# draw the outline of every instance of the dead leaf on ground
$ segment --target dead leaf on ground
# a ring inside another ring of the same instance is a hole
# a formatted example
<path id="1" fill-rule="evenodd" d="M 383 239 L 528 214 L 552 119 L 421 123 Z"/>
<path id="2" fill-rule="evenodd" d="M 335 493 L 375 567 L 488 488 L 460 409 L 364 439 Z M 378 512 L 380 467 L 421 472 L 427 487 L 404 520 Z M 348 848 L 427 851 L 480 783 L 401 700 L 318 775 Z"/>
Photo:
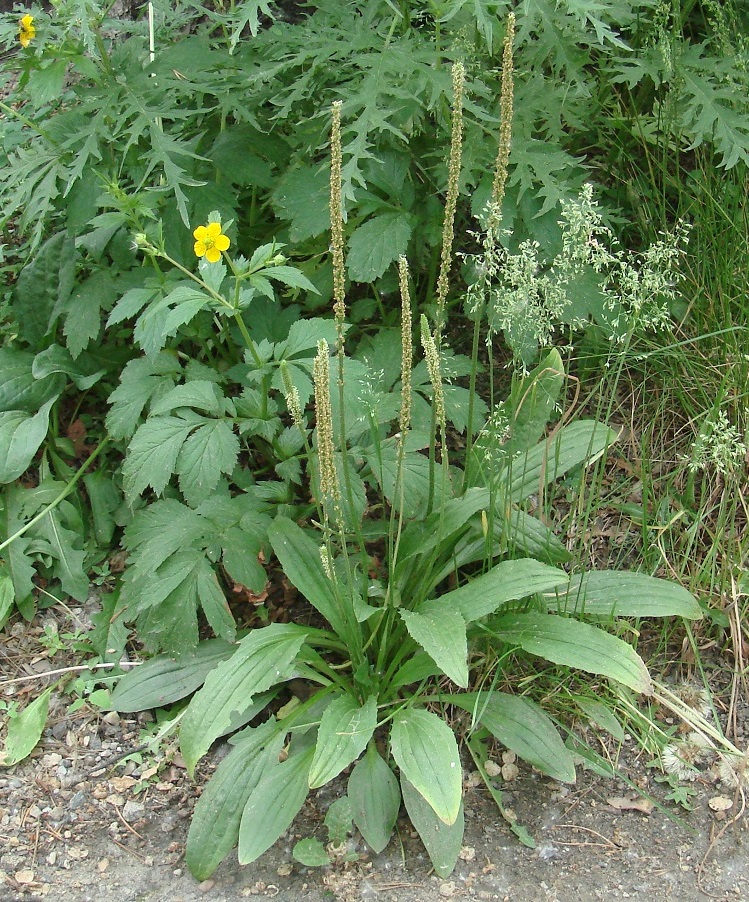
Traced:
<path id="1" fill-rule="evenodd" d="M 639 797 L 613 797 L 607 799 L 607 803 L 616 810 L 635 810 L 647 815 L 651 814 L 654 808 L 654 803 L 647 799 Z"/>

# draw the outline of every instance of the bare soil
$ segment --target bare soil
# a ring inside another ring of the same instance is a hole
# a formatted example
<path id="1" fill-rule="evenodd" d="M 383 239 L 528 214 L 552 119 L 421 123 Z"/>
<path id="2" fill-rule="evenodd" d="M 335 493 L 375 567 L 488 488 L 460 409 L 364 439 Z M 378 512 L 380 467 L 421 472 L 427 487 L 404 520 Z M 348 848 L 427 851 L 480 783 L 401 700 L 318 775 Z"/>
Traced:
<path id="1" fill-rule="evenodd" d="M 535 839 L 535 850 L 521 845 L 498 812 L 484 786 L 466 766 L 465 802 L 466 832 L 461 858 L 451 878 L 441 879 L 432 874 L 427 855 L 404 816 L 387 850 L 375 856 L 356 833 L 346 849 L 357 859 L 316 870 L 301 866 L 290 854 L 296 839 L 313 836 L 325 841 L 322 819 L 329 804 L 345 790 L 343 779 L 313 794 L 289 832 L 257 863 L 242 868 L 232 854 L 209 880 L 199 883 L 186 870 L 182 856 L 191 813 L 203 785 L 228 747 L 220 743 L 206 759 L 195 783 L 188 779 L 174 743 L 164 742 L 155 754 L 141 749 L 149 716 L 122 718 L 87 705 L 70 714 L 71 696 L 62 685 L 53 695 L 48 724 L 40 744 L 28 760 L 0 772 L 0 901 L 7 902 L 44 898 L 60 902 L 198 902 L 263 897 L 314 902 L 368 899 L 420 902 L 450 898 L 528 902 L 543 899 L 586 902 L 602 899 L 695 900 L 749 900 L 749 839 L 742 795 L 731 793 L 731 809 L 715 813 L 708 803 L 726 792 L 707 771 L 694 785 L 693 811 L 687 813 L 665 800 L 664 807 L 682 823 L 646 803 L 642 809 L 620 810 L 618 799 L 638 800 L 625 780 L 605 779 L 581 769 L 575 786 L 562 786 L 521 765 L 517 777 L 500 784 L 504 801 Z M 87 614 L 54 608 L 29 625 L 19 621 L 7 630 L 0 646 L 0 698 L 26 704 L 54 679 L 43 674 L 73 661 L 68 652 L 44 645 L 44 623 L 64 632 Z M 665 789 L 632 738 L 617 751 L 620 773 L 657 799 L 664 799 Z M 738 742 L 743 748 L 749 730 L 746 706 L 739 707 Z"/>

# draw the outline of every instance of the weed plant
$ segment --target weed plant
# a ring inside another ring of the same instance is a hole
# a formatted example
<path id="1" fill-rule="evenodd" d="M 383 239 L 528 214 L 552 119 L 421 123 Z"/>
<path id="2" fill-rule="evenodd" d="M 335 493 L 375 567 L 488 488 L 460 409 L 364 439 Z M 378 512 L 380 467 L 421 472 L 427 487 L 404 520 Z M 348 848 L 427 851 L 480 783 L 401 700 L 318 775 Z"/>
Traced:
<path id="1" fill-rule="evenodd" d="M 0 38 L 16 50 L 5 64 L 18 82 L 0 103 L 2 227 L 21 236 L 7 255 L 17 274 L 0 354 L 0 480 L 3 484 L 0 621 L 36 610 L 36 581 L 81 601 L 88 595 L 90 570 L 119 540 L 129 559 L 97 622 L 97 650 L 123 648 L 129 623 L 150 652 L 165 652 L 118 683 L 112 701 L 123 712 L 190 700 L 177 716 L 182 754 L 191 772 L 216 738 L 231 733 L 233 750 L 200 797 L 187 848 L 191 871 L 207 877 L 235 844 L 244 863 L 257 859 L 287 828 L 309 792 L 352 768 L 331 836 L 353 822 L 375 851 L 387 845 L 402 799 L 440 875 L 453 870 L 462 838 L 462 765 L 452 725 L 456 708 L 467 714 L 466 747 L 496 797 L 485 763 L 492 737 L 557 780 L 574 780 L 575 741 L 564 743 L 547 712 L 513 687 L 513 663 L 528 656 L 593 675 L 635 695 L 653 692 L 645 663 L 615 632 L 620 616 L 699 618 L 701 609 L 685 589 L 641 573 L 579 570 L 542 515 L 560 478 L 570 486 L 609 449 L 617 434 L 597 419 L 575 419 L 565 404 L 565 366 L 551 339 L 586 342 L 615 363 L 612 399 L 649 326 L 664 326 L 678 304 L 673 279 L 684 249 L 671 192 L 664 188 L 658 229 L 634 256 L 614 244 L 615 208 L 598 209 L 584 169 L 624 155 L 628 168 L 644 145 L 647 171 L 668 182 L 672 156 L 655 168 L 656 147 L 720 162 L 734 173 L 747 163 L 746 70 L 739 52 L 716 63 L 717 44 L 695 42 L 689 30 L 723 34 L 721 23 L 653 3 L 566 7 L 537 0 L 503 24 L 508 3 L 457 3 L 425 14 L 407 2 L 316 3 L 301 22 L 286 22 L 274 4 L 249 1 L 215 11 L 153 4 L 153 16 L 134 23 L 111 19 L 107 8 L 65 0 L 50 14 L 36 11 L 5 19 Z M 227 598 L 235 587 L 263 593 L 270 553 L 317 613 L 311 625 L 274 623 L 247 631 L 238 627 Z M 704 456 L 722 429 L 736 462 L 743 438 L 721 414 L 729 385 L 701 427 Z M 516 363 L 507 397 L 496 399 L 493 342 L 508 345 Z M 450 350 L 451 329 L 463 303 L 474 333 L 469 357 Z M 476 394 L 479 353 L 487 348 L 488 397 Z M 691 456 L 692 496 L 703 500 L 697 450 Z M 325 853 L 308 842 L 296 854 L 306 862 Z M 304 700 L 287 690 L 300 678 L 313 689 Z"/>

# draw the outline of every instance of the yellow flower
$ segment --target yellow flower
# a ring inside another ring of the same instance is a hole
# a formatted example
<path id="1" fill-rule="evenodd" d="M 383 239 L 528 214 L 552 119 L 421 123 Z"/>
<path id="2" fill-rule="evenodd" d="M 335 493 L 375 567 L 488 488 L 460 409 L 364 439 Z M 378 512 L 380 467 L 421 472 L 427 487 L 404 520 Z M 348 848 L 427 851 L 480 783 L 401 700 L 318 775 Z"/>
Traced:
<path id="1" fill-rule="evenodd" d="M 34 18 L 34 17 L 28 14 L 21 17 L 19 28 L 19 35 L 18 39 L 23 48 L 27 48 L 35 36 L 36 30 L 32 23 Z"/>
<path id="2" fill-rule="evenodd" d="M 205 256 L 210 263 L 219 262 L 222 253 L 230 247 L 230 239 L 222 233 L 220 224 L 216 222 L 211 222 L 204 226 L 198 226 L 193 233 L 195 239 L 194 250 L 196 256 L 201 257 Z"/>

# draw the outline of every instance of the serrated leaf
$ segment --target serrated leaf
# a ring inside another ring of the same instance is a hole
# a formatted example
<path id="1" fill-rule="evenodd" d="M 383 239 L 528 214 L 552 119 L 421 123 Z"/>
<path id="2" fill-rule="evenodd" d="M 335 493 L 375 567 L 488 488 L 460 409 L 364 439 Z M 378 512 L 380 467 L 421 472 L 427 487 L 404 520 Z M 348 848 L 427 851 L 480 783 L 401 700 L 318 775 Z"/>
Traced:
<path id="1" fill-rule="evenodd" d="M 525 698 L 495 691 L 490 693 L 471 693 L 449 696 L 450 702 L 471 713 L 498 740 L 521 758 L 556 780 L 569 783 L 575 782 L 575 769 L 573 756 L 565 746 L 552 721 L 539 706 Z"/>
<path id="2" fill-rule="evenodd" d="M 63 333 L 66 338 L 66 345 L 73 359 L 77 359 L 90 342 L 98 337 L 101 327 L 101 311 L 111 306 L 117 296 L 114 281 L 109 271 L 103 270 L 94 273 L 84 282 L 75 288 L 66 302 L 66 313 Z"/>
<path id="3" fill-rule="evenodd" d="M 440 604 L 434 609 L 431 602 L 423 603 L 415 612 L 400 608 L 399 613 L 405 624 L 410 635 L 430 656 L 446 676 L 462 688 L 467 688 L 468 681 L 466 624 L 461 614 Z"/>
<path id="4" fill-rule="evenodd" d="M 218 666 L 209 674 L 203 687 L 192 700 L 181 726 L 180 747 L 189 772 L 193 773 L 195 765 L 209 748 L 212 742 L 228 729 L 233 714 L 244 709 L 252 696 L 290 678 L 293 672 L 295 661 L 307 634 L 302 628 L 291 624 L 273 624 L 264 628 L 254 630 L 242 640 L 233 656 Z"/>
<path id="5" fill-rule="evenodd" d="M 187 407 L 194 408 L 208 414 L 218 417 L 224 413 L 224 397 L 220 389 L 213 381 L 204 380 L 193 380 L 176 386 L 162 395 L 151 407 L 150 414 L 154 416 L 166 414 L 180 407 Z"/>
<path id="6" fill-rule="evenodd" d="M 48 512 L 39 522 L 35 532 L 47 540 L 49 552 L 55 559 L 54 574 L 60 580 L 63 591 L 82 603 L 88 597 L 90 585 L 85 565 L 86 553 L 81 547 L 83 537 L 78 529 L 67 528 L 63 518 L 65 508 L 61 505 L 55 509 Z"/>
<path id="7" fill-rule="evenodd" d="M 284 762 L 268 770 L 252 792 L 245 806 L 240 824 L 238 856 L 240 864 L 248 864 L 254 861 L 276 842 L 281 835 L 291 824 L 294 818 L 303 805 L 309 791 L 308 774 L 313 752 L 311 748 L 304 752 L 291 756 Z"/>
<path id="8" fill-rule="evenodd" d="M 211 639 L 200 643 L 194 650 L 176 657 L 163 655 L 149 660 L 122 676 L 112 691 L 111 699 L 112 709 L 125 713 L 147 710 L 170 704 L 187 696 L 199 688 L 211 670 L 234 653 L 236 645 L 220 639 Z"/>
<path id="9" fill-rule="evenodd" d="M 362 707 L 352 697 L 345 695 L 333 700 L 327 707 L 320 723 L 315 753 L 309 774 L 309 787 L 316 788 L 325 785 L 356 759 L 366 747 L 377 725 L 377 700 L 371 695 Z"/>
<path id="10" fill-rule="evenodd" d="M 9 718 L 7 732 L 4 750 L 0 751 L 0 766 L 9 767 L 14 765 L 28 757 L 36 746 L 40 739 L 45 726 L 48 713 L 50 697 L 54 687 L 50 687 L 45 690 L 14 718 Z"/>
<path id="11" fill-rule="evenodd" d="M 198 427 L 184 442 L 177 458 L 175 469 L 178 475 L 180 487 L 188 504 L 194 507 L 198 505 L 212 494 L 222 473 L 228 474 L 232 472 L 236 464 L 240 448 L 239 440 L 226 420 L 211 420 Z"/>
<path id="12" fill-rule="evenodd" d="M 120 384 L 112 393 L 108 400 L 111 407 L 106 419 L 107 430 L 112 437 L 119 440 L 128 438 L 135 432 L 139 419 L 149 400 L 161 391 L 169 391 L 174 385 L 175 379 L 181 370 L 179 363 L 172 354 L 165 352 L 154 358 L 140 358 L 129 362 L 125 367 L 120 378 Z"/>
<path id="13" fill-rule="evenodd" d="M 321 234 L 330 228 L 329 195 L 329 169 L 324 166 L 304 166 L 286 171 L 272 195 L 272 202 L 279 216 L 291 222 L 289 232 L 290 240 L 295 243 Z"/>
<path id="14" fill-rule="evenodd" d="M 464 831 L 464 814 L 462 800 L 456 820 L 450 826 L 438 818 L 432 808 L 423 797 L 405 777 L 401 774 L 401 789 L 406 810 L 412 823 L 423 842 L 436 873 L 441 877 L 448 877 L 454 869 L 462 846 Z"/>
<path id="15" fill-rule="evenodd" d="M 138 428 L 130 443 L 122 471 L 125 496 L 130 502 L 150 486 L 157 495 L 161 494 L 175 471 L 179 453 L 185 441 L 196 425 L 178 417 L 153 417 Z"/>
<path id="16" fill-rule="evenodd" d="M 676 583 L 633 571 L 616 571 L 602 570 L 573 576 L 567 589 L 548 596 L 546 601 L 549 608 L 570 613 L 617 617 L 659 617 L 678 616 L 690 619 L 701 619 L 702 612 L 696 599 L 683 587 Z"/>
<path id="17" fill-rule="evenodd" d="M 2 630 L 7 622 L 15 605 L 15 592 L 12 577 L 3 563 L 0 567 L 0 630 Z"/>
<path id="18" fill-rule="evenodd" d="M 362 282 L 371 282 L 379 278 L 398 257 L 406 253 L 412 229 L 411 218 L 408 214 L 398 211 L 389 211 L 378 215 L 368 220 L 358 227 L 350 238 L 347 265 L 349 275 L 352 280 Z"/>
<path id="19" fill-rule="evenodd" d="M 393 720 L 390 737 L 391 752 L 403 775 L 408 779 L 434 810 L 438 818 L 446 824 L 453 824 L 458 818 L 462 802 L 462 772 L 459 752 L 453 731 L 439 716 L 430 711 L 409 708 L 396 714 Z"/>
<path id="20" fill-rule="evenodd" d="M 401 798 L 398 782 L 391 770 L 379 754 L 374 743 L 370 743 L 366 753 L 356 764 L 349 778 L 347 792 L 352 805 L 354 822 L 365 840 L 375 853 L 381 853 L 388 844 L 397 819 Z"/>
<path id="21" fill-rule="evenodd" d="M 284 738 L 273 718 L 257 728 L 245 731 L 231 752 L 220 764 L 201 794 L 195 807 L 186 844 L 185 861 L 193 876 L 199 880 L 206 880 L 238 841 L 242 813 L 248 800 L 267 771 L 277 764 Z"/>
<path id="22" fill-rule="evenodd" d="M 639 693 L 648 694 L 652 692 L 650 677 L 644 662 L 630 646 L 617 637 L 587 623 L 557 615 L 530 612 L 521 614 L 504 615 L 492 622 L 493 629 L 506 642 L 517 645 L 526 651 L 544 658 L 556 664 L 580 669 L 590 673 L 603 675 L 622 683 Z"/>

